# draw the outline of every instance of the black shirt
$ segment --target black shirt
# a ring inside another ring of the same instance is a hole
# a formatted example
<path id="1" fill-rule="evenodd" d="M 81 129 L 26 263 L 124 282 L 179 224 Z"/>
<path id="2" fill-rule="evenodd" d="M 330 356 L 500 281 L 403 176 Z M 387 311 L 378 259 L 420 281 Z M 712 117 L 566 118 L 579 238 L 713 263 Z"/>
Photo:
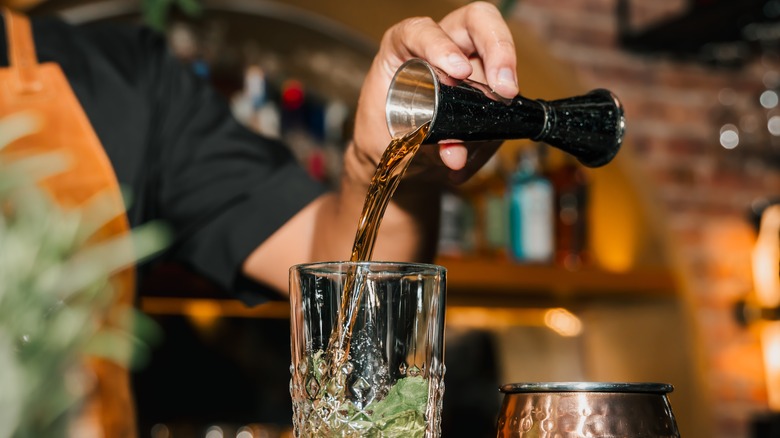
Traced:
<path id="1" fill-rule="evenodd" d="M 132 227 L 158 218 L 168 222 L 176 235 L 168 256 L 186 264 L 249 304 L 263 302 L 260 285 L 253 285 L 240 275 L 240 266 L 249 253 L 324 189 L 309 177 L 282 143 L 260 137 L 242 126 L 233 118 L 226 100 L 171 55 L 162 37 L 148 29 L 115 23 L 73 26 L 53 18 L 33 18 L 33 32 L 39 62 L 56 62 L 61 66 L 115 169 L 119 182 L 130 189 L 133 197 L 128 213 Z M 0 19 L 0 65 L 8 66 L 5 27 Z"/>

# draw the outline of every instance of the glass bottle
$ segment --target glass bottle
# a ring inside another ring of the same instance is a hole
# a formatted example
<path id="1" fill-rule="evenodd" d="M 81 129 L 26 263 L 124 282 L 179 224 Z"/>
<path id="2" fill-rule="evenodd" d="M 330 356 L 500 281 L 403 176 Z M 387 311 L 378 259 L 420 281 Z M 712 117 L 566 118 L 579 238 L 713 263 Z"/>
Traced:
<path id="1" fill-rule="evenodd" d="M 555 192 L 555 260 L 557 264 L 571 270 L 577 270 L 586 262 L 587 256 L 588 227 L 587 220 L 588 184 L 586 175 L 583 168 L 570 156 L 566 155 L 562 165 L 550 172 L 549 176 Z"/>
<path id="2" fill-rule="evenodd" d="M 509 233 L 508 226 L 507 197 L 507 177 L 503 174 L 499 154 L 496 154 L 486 163 L 480 171 L 486 174 L 479 198 L 478 209 L 480 233 L 480 250 L 486 257 L 505 257 L 506 253 Z"/>
<path id="3" fill-rule="evenodd" d="M 553 187 L 549 179 L 545 177 L 541 171 L 539 148 L 533 148 L 523 151 L 516 170 L 511 178 L 508 194 L 510 241 L 510 251 L 513 259 L 519 262 L 540 263 L 548 263 L 552 261 L 554 252 L 554 229 L 553 225 L 554 201 Z"/>

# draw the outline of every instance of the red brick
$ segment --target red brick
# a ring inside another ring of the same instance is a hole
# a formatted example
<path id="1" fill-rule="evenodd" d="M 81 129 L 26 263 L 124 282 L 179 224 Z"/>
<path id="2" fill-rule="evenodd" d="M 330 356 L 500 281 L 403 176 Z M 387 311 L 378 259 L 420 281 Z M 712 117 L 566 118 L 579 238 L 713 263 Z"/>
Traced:
<path id="1" fill-rule="evenodd" d="M 664 55 L 642 55 L 628 52 L 617 45 L 616 0 L 522 0 L 511 17 L 537 33 L 553 55 L 576 71 L 584 85 L 611 89 L 619 96 L 625 107 L 627 119 L 627 142 L 653 190 L 653 201 L 659 204 L 668 220 L 668 226 L 689 278 L 695 315 L 708 362 L 707 379 L 713 390 L 716 438 L 746 438 L 751 415 L 767 406 L 759 346 L 755 334 L 739 326 L 733 315 L 733 303 L 751 290 L 750 256 L 752 230 L 746 219 L 750 203 L 760 197 L 780 194 L 780 139 L 766 133 L 767 112 L 757 105 L 757 96 L 765 89 L 761 78 L 768 69 L 780 70 L 780 60 L 754 60 L 741 69 L 714 68 L 689 61 L 680 61 Z M 632 1 L 632 24 L 639 26 L 676 14 L 688 4 L 687 0 Z M 720 145 L 720 129 L 726 122 L 740 126 L 740 145 L 729 151 Z M 736 102 L 728 107 L 719 102 L 719 93 L 726 88 L 734 90 Z M 752 133 L 746 129 L 745 116 L 753 117 L 755 128 Z"/>

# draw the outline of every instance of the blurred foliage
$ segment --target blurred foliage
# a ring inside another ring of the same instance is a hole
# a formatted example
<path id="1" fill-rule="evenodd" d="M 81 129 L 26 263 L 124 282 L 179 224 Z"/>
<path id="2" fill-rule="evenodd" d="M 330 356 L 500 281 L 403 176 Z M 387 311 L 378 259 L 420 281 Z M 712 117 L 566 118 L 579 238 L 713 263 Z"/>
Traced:
<path id="1" fill-rule="evenodd" d="M 142 5 L 144 20 L 148 26 L 159 31 L 163 31 L 165 29 L 171 10 L 176 8 L 185 14 L 191 16 L 198 16 L 202 11 L 202 6 L 199 0 L 142 0 Z"/>
<path id="2" fill-rule="evenodd" d="M 93 382 L 82 366 L 86 355 L 102 355 L 126 365 L 142 344 L 137 329 L 140 315 L 130 308 L 121 323 L 109 329 L 99 323 L 114 296 L 108 279 L 110 274 L 160 250 L 167 239 L 165 230 L 158 225 L 151 225 L 125 236 L 97 243 L 87 243 L 88 236 L 119 212 L 112 211 L 106 198 L 98 199 L 81 209 L 61 209 L 35 184 L 36 180 L 61 171 L 65 162 L 62 156 L 40 155 L 11 161 L 0 154 L 0 438 L 54 438 L 68 436 L 68 422 L 78 411 L 80 401 Z M 0 119 L 0 149 L 35 130 L 38 124 L 34 114 L 16 114 Z"/>

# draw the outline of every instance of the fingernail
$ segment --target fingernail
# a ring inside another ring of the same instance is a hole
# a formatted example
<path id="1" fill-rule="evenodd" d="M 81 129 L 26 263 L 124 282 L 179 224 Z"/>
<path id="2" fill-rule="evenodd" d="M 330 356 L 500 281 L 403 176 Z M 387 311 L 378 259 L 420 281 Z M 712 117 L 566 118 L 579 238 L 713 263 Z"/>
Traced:
<path id="1" fill-rule="evenodd" d="M 511 69 L 507 68 L 501 68 L 498 73 L 498 82 L 503 84 L 517 86 L 517 85 L 514 73 Z"/>
<path id="2" fill-rule="evenodd" d="M 460 143 L 445 143 L 440 145 L 440 157 L 446 166 L 453 170 L 460 170 L 466 165 L 467 159 L 467 149 Z"/>

